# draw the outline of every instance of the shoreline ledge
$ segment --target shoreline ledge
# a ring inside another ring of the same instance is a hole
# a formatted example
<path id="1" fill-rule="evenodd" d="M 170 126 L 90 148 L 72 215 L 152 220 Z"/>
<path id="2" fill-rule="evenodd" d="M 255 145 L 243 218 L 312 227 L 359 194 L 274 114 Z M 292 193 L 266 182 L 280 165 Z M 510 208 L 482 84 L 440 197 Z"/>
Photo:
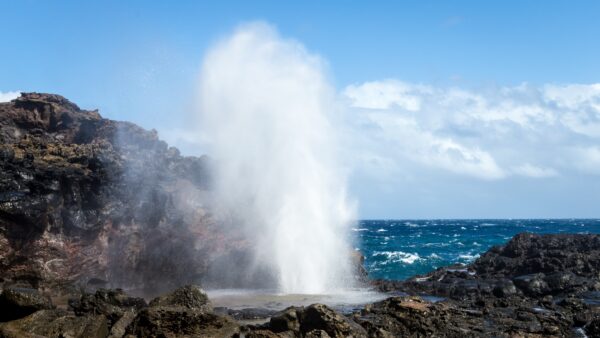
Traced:
<path id="1" fill-rule="evenodd" d="M 98 289 L 94 292 L 81 291 L 78 295 L 71 295 L 67 305 L 53 305 L 50 297 L 52 290 L 5 287 L 0 295 L 0 337 L 64 336 L 81 337 L 365 337 L 416 337 L 433 336 L 456 337 L 548 337 L 583 336 L 594 337 L 600 335 L 600 235 L 520 233 L 503 246 L 493 247 L 471 264 L 440 268 L 428 274 L 414 277 L 405 281 L 372 280 L 373 287 L 390 295 L 385 300 L 365 305 L 349 313 L 342 313 L 322 304 L 289 307 L 277 312 L 258 308 L 235 310 L 213 307 L 206 293 L 198 286 L 188 285 L 164 294 L 147 303 L 144 299 L 127 295 L 123 290 Z M 440 297 L 434 301 L 428 300 L 428 296 Z"/>

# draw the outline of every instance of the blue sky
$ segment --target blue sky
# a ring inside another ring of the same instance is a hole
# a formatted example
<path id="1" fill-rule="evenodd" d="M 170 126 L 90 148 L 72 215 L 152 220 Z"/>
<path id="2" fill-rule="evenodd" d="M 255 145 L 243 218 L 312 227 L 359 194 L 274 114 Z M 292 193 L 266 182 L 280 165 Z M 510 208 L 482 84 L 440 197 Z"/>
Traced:
<path id="1" fill-rule="evenodd" d="M 274 26 L 282 37 L 294 39 L 327 62 L 330 81 L 347 107 L 352 153 L 345 157 L 352 168 L 349 185 L 360 206 L 360 215 L 365 218 L 428 217 L 599 217 L 600 167 L 600 86 L 600 43 L 599 1 L 511 1 L 347 2 L 341 1 L 315 2 L 176 2 L 107 1 L 100 3 L 65 1 L 1 1 L 3 42 L 0 46 L 0 92 L 33 91 L 60 93 L 85 108 L 98 108 L 105 117 L 132 121 L 148 128 L 156 128 L 166 139 L 189 153 L 202 153 L 202 148 L 175 136 L 190 118 L 203 56 L 216 41 L 232 32 L 239 24 L 260 19 Z"/>

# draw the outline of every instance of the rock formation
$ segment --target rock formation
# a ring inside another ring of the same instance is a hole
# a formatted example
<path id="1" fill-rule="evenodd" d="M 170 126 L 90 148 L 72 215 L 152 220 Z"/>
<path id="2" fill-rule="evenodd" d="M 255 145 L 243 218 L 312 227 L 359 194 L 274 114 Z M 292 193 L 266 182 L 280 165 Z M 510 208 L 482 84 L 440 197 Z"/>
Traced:
<path id="1" fill-rule="evenodd" d="M 103 287 L 109 281 L 114 285 L 158 291 L 198 280 L 207 269 L 207 251 L 218 252 L 226 242 L 205 210 L 208 158 L 182 157 L 176 149 L 159 140 L 155 131 L 147 131 L 133 124 L 104 119 L 95 111 L 82 110 L 61 96 L 47 94 L 26 93 L 9 103 L 0 103 L 0 272 L 0 283 L 38 288 L 91 282 Z"/>

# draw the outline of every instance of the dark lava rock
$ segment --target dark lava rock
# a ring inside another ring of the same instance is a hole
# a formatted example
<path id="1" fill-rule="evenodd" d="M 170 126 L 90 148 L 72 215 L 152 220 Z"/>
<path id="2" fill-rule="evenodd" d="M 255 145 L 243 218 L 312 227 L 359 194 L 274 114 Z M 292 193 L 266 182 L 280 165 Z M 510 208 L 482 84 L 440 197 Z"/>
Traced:
<path id="1" fill-rule="evenodd" d="M 328 336 L 333 338 L 342 337 L 366 337 L 366 331 L 360 325 L 322 304 L 314 304 L 305 308 L 300 314 L 300 331 L 307 335 L 313 333 L 313 335 L 317 337 L 321 335 L 320 331 L 326 332 Z"/>
<path id="2" fill-rule="evenodd" d="M 600 317 L 593 319 L 590 323 L 586 325 L 584 329 L 586 334 L 590 337 L 600 337 Z"/>
<path id="3" fill-rule="evenodd" d="M 100 289 L 93 294 L 84 293 L 80 299 L 74 299 L 69 302 L 70 306 L 77 315 L 98 314 L 105 315 L 111 323 L 115 323 L 127 312 L 131 310 L 136 311 L 141 309 L 147 306 L 146 302 L 142 298 L 130 297 L 121 289 L 112 290 Z"/>
<path id="4" fill-rule="evenodd" d="M 600 312 L 600 235 L 538 235 L 525 233 L 516 235 L 505 245 L 492 248 L 470 265 L 443 267 L 426 275 L 414 277 L 406 281 L 374 281 L 373 286 L 382 291 L 418 295 L 431 295 L 445 298 L 442 302 L 428 305 L 428 316 L 420 316 L 414 311 L 409 317 L 405 308 L 400 314 L 393 309 L 400 308 L 397 301 L 387 300 L 372 306 L 375 316 L 371 313 L 362 317 L 358 322 L 369 330 L 369 334 L 375 335 L 384 331 L 393 335 L 410 336 L 417 332 L 424 336 L 430 335 L 453 336 L 463 335 L 472 336 L 572 336 L 577 328 L 584 326 L 594 330 L 593 320 Z M 392 318 L 404 317 L 400 324 Z"/>
<path id="5" fill-rule="evenodd" d="M 154 294 L 204 278 L 210 263 L 210 253 L 226 253 L 240 244 L 212 219 L 205 206 L 210 199 L 207 193 L 210 186 L 208 157 L 184 157 L 158 138 L 156 131 L 147 131 L 133 124 L 105 119 L 96 111 L 83 110 L 58 94 L 23 93 L 18 99 L 0 104 L 0 285 L 26 285 L 33 288 L 57 288 L 74 283 L 87 284 L 92 288 L 111 286 L 130 287 Z"/>
<path id="6" fill-rule="evenodd" d="M 158 297 L 152 300 L 149 305 L 152 307 L 184 307 L 190 309 L 198 309 L 207 312 L 212 312 L 213 308 L 205 292 L 200 287 L 193 285 L 187 285 L 167 294 Z"/>
<path id="7" fill-rule="evenodd" d="M 230 318 L 213 313 L 211 304 L 204 292 L 197 286 L 189 285 L 162 296 L 158 297 L 151 301 L 148 307 L 141 310 L 126 329 L 126 333 L 141 337 L 166 337 L 173 336 L 184 337 L 188 336 L 199 337 L 229 337 L 238 332 L 238 324 Z"/>
<path id="8" fill-rule="evenodd" d="M 33 313 L 39 310 L 48 309 L 52 309 L 53 305 L 48 297 L 41 294 L 36 289 L 18 288 L 6 288 L 0 295 L 0 322 L 8 321 L 24 317 Z"/>
<path id="9" fill-rule="evenodd" d="M 223 315 L 227 315 L 237 320 L 249 320 L 268 319 L 273 316 L 279 313 L 279 311 L 269 309 L 261 308 L 255 308 L 233 309 L 229 309 L 222 307 L 213 309 L 215 313 Z"/>
<path id="10" fill-rule="evenodd" d="M 12 338 L 35 337 L 60 338 L 68 337 L 85 338 L 105 338 L 109 334 L 107 321 L 105 317 L 101 315 L 91 316 L 76 316 L 71 313 L 61 310 L 40 310 L 24 318 L 0 324 L 0 337 Z"/>
<path id="11" fill-rule="evenodd" d="M 246 335 L 249 337 L 328 337 L 334 338 L 347 337 L 367 337 L 367 333 L 364 328 L 359 325 L 351 319 L 322 304 L 315 304 L 305 307 L 290 307 L 273 316 L 267 324 L 255 328 L 251 328 L 251 334 Z"/>

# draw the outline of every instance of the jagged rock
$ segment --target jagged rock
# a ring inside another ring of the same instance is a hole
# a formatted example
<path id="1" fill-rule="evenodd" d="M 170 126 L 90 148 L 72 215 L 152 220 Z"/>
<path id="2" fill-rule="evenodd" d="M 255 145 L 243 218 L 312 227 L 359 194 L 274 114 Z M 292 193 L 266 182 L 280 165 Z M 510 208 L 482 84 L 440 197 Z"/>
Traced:
<path id="1" fill-rule="evenodd" d="M 188 285 L 165 295 L 156 298 L 150 302 L 149 307 L 142 309 L 127 328 L 126 333 L 143 337 L 169 336 L 220 337 L 229 337 L 238 332 L 238 326 L 230 317 L 214 314 L 209 300 L 205 293 L 198 286 Z"/>
<path id="2" fill-rule="evenodd" d="M 120 289 L 113 290 L 99 289 L 93 294 L 84 293 L 79 299 L 74 299 L 69 302 L 70 306 L 77 315 L 96 314 L 104 314 L 112 324 L 120 319 L 124 314 L 130 310 L 139 310 L 147 306 L 146 302 L 141 298 L 131 297 L 126 294 Z"/>
<path id="3" fill-rule="evenodd" d="M 39 310 L 48 309 L 52 309 L 53 305 L 48 297 L 41 294 L 36 289 L 18 288 L 5 288 L 0 295 L 0 322 L 8 321 L 24 317 L 33 313 Z"/>
<path id="4" fill-rule="evenodd" d="M 134 310 L 130 309 L 125 311 L 121 317 L 113 324 L 110 330 L 109 338 L 120 338 L 125 336 L 127 328 L 133 321 L 135 319 L 136 313 Z"/>
<path id="5" fill-rule="evenodd" d="M 303 312 L 301 313 L 300 330 L 305 334 L 316 331 L 325 331 L 329 337 L 335 338 L 342 337 L 366 337 L 366 332 L 362 327 L 351 320 L 322 304 L 314 304 L 305 308 Z M 319 332 L 314 332 L 315 337 L 318 337 Z"/>
<path id="6" fill-rule="evenodd" d="M 193 285 L 187 285 L 167 294 L 158 297 L 152 300 L 149 305 L 152 307 L 184 307 L 190 309 L 197 309 L 206 312 L 212 312 L 213 310 L 212 306 L 205 292 L 200 287 Z"/>
<path id="7" fill-rule="evenodd" d="M 109 332 L 106 318 L 102 315 L 90 316 L 76 316 L 70 313 L 60 310 L 40 310 L 24 318 L 0 324 L 0 337 L 13 338 L 34 337 L 61 338 L 65 337 L 82 338 L 104 338 L 108 336 Z"/>
<path id="8" fill-rule="evenodd" d="M 131 123 L 103 119 L 97 111 L 83 110 L 59 95 L 32 93 L 23 93 L 18 99 L 0 105 L 0 283 L 7 285 L 18 284 L 36 288 L 54 288 L 85 281 L 109 281 L 111 285 L 134 287 L 152 293 L 161 292 L 172 287 L 201 279 L 206 272 L 210 257 L 206 252 L 227 252 L 229 245 L 235 245 L 210 217 L 204 207 L 209 181 L 207 157 L 184 157 L 159 139 L 155 131 L 147 131 Z"/>
<path id="9" fill-rule="evenodd" d="M 344 337 L 366 337 L 366 331 L 351 319 L 346 317 L 323 304 L 314 304 L 307 307 L 289 307 L 271 318 L 268 324 L 258 330 L 267 329 L 274 333 L 282 335 L 291 335 L 299 337 L 329 337 L 333 338 Z"/>
<path id="10" fill-rule="evenodd" d="M 152 337 L 173 336 L 184 337 L 188 336 L 199 337 L 231 337 L 234 333 L 238 332 L 238 325 L 230 318 L 211 313 L 207 313 L 197 309 L 190 309 L 182 307 L 151 307 L 141 310 L 127 329 L 127 333 L 140 337 Z"/>

